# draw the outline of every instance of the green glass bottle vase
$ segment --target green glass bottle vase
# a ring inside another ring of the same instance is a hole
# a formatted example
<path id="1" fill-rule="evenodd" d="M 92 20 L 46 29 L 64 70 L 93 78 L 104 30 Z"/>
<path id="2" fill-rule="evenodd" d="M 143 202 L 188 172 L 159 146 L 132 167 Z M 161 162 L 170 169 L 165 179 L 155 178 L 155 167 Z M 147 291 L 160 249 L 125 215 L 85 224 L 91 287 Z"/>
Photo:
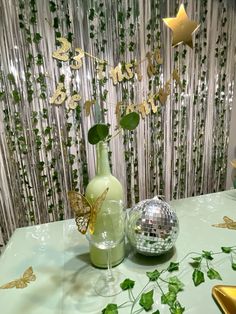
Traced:
<path id="1" fill-rule="evenodd" d="M 90 181 L 86 189 L 86 198 L 93 202 L 104 192 L 106 188 L 109 188 L 106 198 L 106 200 L 123 201 L 123 189 L 121 183 L 111 173 L 109 163 L 107 144 L 103 142 L 99 142 L 96 146 L 97 164 L 96 174 L 94 178 Z M 107 268 L 107 249 L 100 249 L 96 247 L 90 242 L 90 259 L 92 264 L 97 267 L 102 268 Z M 122 262 L 124 258 L 124 240 L 111 250 L 111 256 L 112 260 L 111 262 L 112 266 L 115 266 Z M 100 226 L 96 224 L 96 228 L 100 228 Z M 100 231 L 96 229 L 96 233 Z"/>

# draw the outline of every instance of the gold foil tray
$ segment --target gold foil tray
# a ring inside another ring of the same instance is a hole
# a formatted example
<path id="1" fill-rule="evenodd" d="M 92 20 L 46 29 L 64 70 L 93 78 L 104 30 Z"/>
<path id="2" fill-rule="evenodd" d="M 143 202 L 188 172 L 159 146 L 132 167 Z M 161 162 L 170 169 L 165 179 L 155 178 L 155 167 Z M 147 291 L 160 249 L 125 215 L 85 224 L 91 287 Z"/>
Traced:
<path id="1" fill-rule="evenodd" d="M 225 314 L 236 314 L 236 286 L 231 286 L 217 285 L 212 288 L 212 294 L 215 299 Z"/>

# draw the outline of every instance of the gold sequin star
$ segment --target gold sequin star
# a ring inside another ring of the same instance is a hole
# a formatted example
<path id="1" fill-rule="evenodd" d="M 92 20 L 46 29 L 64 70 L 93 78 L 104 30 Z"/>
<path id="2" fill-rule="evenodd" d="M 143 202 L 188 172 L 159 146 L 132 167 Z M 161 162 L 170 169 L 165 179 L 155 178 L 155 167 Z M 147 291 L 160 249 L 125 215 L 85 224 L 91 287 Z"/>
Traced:
<path id="1" fill-rule="evenodd" d="M 181 4 L 181 5 L 178 12 L 176 17 L 172 18 L 164 18 L 163 20 L 166 25 L 173 31 L 172 44 L 173 47 L 181 43 L 186 43 L 189 47 L 193 48 L 192 37 L 193 31 L 194 33 L 197 29 L 201 25 L 196 22 L 189 19 L 186 12 L 183 4 Z"/>

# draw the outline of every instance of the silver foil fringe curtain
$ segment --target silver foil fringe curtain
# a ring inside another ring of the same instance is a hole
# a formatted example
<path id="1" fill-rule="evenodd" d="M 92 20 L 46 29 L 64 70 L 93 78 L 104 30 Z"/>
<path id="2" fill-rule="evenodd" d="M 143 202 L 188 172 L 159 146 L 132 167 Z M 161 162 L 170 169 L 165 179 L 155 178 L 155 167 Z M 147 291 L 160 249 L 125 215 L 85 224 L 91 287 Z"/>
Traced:
<path id="1" fill-rule="evenodd" d="M 95 122 L 102 121 L 110 124 L 110 131 L 114 135 L 117 122 L 115 111 L 118 103 L 122 102 L 121 111 L 130 103 L 139 104 L 151 94 L 155 94 L 171 77 L 174 69 L 178 70 L 183 89 L 172 81 L 170 94 L 164 106 L 156 99 L 157 113 L 151 113 L 142 120 L 136 131 L 123 133 L 110 141 L 110 152 L 112 172 L 123 184 L 128 207 L 139 200 L 158 194 L 165 195 L 166 199 L 180 198 L 222 190 L 225 186 L 231 109 L 233 102 L 235 63 L 236 24 L 235 1 L 205 0 L 190 0 L 184 2 L 189 18 L 202 24 L 194 37 L 194 50 L 182 44 L 176 48 L 171 48 L 171 31 L 163 23 L 162 18 L 175 16 L 182 1 L 174 0 L 93 0 L 87 1 L 75 0 L 0 0 L 0 188 L 0 244 L 6 242 L 16 227 L 64 219 L 72 216 L 67 201 L 67 191 L 76 188 L 83 193 L 88 181 L 95 174 L 95 149 L 87 140 L 87 131 Z M 52 53 L 58 48 L 56 37 L 66 37 L 72 44 L 72 54 L 77 46 L 114 66 L 119 63 L 145 59 L 147 53 L 159 47 L 164 64 L 159 65 L 153 77 L 147 76 L 147 62 L 142 62 L 140 67 L 144 79 L 127 81 L 114 86 L 110 77 L 101 82 L 97 79 L 95 59 L 86 56 L 81 70 L 73 71 L 66 62 L 59 62 L 52 58 Z M 82 98 L 75 110 L 69 110 L 67 101 L 60 106 L 50 105 L 49 100 L 59 82 L 64 82 L 68 97 L 78 91 Z M 85 113 L 84 102 L 93 99 L 97 100 L 88 117 Z"/>

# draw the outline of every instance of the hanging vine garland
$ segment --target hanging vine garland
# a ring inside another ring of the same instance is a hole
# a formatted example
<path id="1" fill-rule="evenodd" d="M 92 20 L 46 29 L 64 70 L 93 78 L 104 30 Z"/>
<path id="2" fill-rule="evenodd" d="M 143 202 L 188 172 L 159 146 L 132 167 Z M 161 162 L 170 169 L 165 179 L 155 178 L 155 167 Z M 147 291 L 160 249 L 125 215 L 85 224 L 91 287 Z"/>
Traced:
<path id="1" fill-rule="evenodd" d="M 209 7 L 207 0 L 199 2 L 185 1 L 186 12 L 191 19 L 202 24 L 195 36 L 193 51 L 184 45 L 171 49 L 171 33 L 162 22 L 162 18 L 177 16 L 180 2 L 156 0 L 149 3 L 137 1 L 118 1 L 113 8 L 108 0 L 79 3 L 80 11 L 71 1 L 51 0 L 45 7 L 34 1 L 25 1 L 12 0 L 4 3 L 2 12 L 6 13 L 1 20 L 3 32 L 0 49 L 2 78 L 0 89 L 0 100 L 4 111 L 3 131 L 0 135 L 1 148 L 4 152 L 4 170 L 1 174 L 4 207 L 0 207 L 4 214 L 1 223 L 6 241 L 15 227 L 65 218 L 72 216 L 67 206 L 66 191 L 71 188 L 83 191 L 88 181 L 88 177 L 94 174 L 94 151 L 87 143 L 87 131 L 94 122 L 101 121 L 111 124 L 112 134 L 117 124 L 117 117 L 114 113 L 116 105 L 121 102 L 120 111 L 121 116 L 132 104 L 139 105 L 134 109 L 144 116 L 139 129 L 110 140 L 112 171 L 122 181 L 128 196 L 128 205 L 155 194 L 165 194 L 168 199 L 188 196 L 224 189 L 229 125 L 233 91 L 233 70 L 232 61 L 233 42 L 228 44 L 228 38 L 233 38 L 233 11 L 228 4 L 218 1 L 215 6 Z M 49 58 L 60 46 L 56 38 L 66 38 L 71 46 L 67 62 Z M 134 77 L 115 84 L 109 76 L 110 65 L 115 69 L 119 62 L 126 75 L 130 75 L 127 70 L 134 69 Z M 161 56 L 163 64 L 155 63 L 157 71 L 152 77 L 148 76 L 146 55 L 154 52 L 158 47 Z M 58 83 L 64 83 L 65 103 L 56 105 L 49 104 Z M 175 68 L 178 72 L 182 90 L 176 80 L 171 83 L 170 94 L 165 100 L 165 87 Z M 83 58 L 84 63 L 78 71 L 72 67 L 78 65 L 79 49 L 99 58 L 96 62 L 86 54 Z M 221 20 L 222 28 L 218 29 L 215 20 L 209 20 L 212 14 Z M 146 116 L 147 105 L 153 102 L 156 108 Z M 14 190 L 12 194 L 11 183 L 16 179 Z M 98 60 L 107 60 L 107 64 L 101 64 Z M 209 129 L 215 134 L 213 138 L 208 133 Z M 220 74 L 216 80 L 215 71 Z M 215 66 L 210 65 L 214 58 Z"/>

